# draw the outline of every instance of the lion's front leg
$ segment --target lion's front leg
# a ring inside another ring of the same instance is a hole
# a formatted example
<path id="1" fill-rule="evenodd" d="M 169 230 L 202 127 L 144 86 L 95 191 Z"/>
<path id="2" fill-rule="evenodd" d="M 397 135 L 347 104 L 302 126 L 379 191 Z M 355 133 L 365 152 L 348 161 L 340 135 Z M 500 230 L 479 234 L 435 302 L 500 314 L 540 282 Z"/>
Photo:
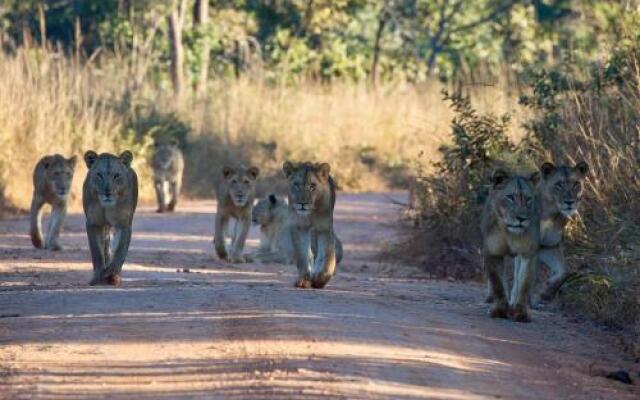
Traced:
<path id="1" fill-rule="evenodd" d="M 315 239 L 317 242 L 317 252 L 315 255 L 314 266 L 311 277 L 312 285 L 315 288 L 323 288 L 329 281 L 335 272 L 336 262 L 336 244 L 334 236 L 331 230 L 327 231 L 315 231 Z"/>
<path id="2" fill-rule="evenodd" d="M 169 188 L 171 199 L 167 207 L 168 211 L 173 212 L 178 202 L 181 189 L 181 179 L 177 178 L 169 182 Z"/>
<path id="3" fill-rule="evenodd" d="M 540 295 L 540 299 L 543 301 L 552 301 L 560 288 L 564 283 L 568 276 L 567 270 L 562 252 L 559 248 L 554 248 L 552 249 L 543 249 L 539 251 L 538 256 L 539 260 L 547 266 L 551 271 L 551 276 L 545 284 Z"/>
<path id="4" fill-rule="evenodd" d="M 120 274 L 127 255 L 131 239 L 132 231 L 130 227 L 115 227 L 111 245 L 112 251 L 112 258 L 110 261 L 104 274 L 105 279 L 111 284 L 115 286 L 118 286 L 120 282 Z"/>
<path id="5" fill-rule="evenodd" d="M 105 247 L 105 230 L 103 226 L 87 224 L 86 228 L 93 267 L 93 276 L 89 284 L 93 286 L 98 284 L 103 283 L 103 273 L 106 265 Z"/>
<path id="6" fill-rule="evenodd" d="M 31 205 L 30 218 L 30 235 L 32 243 L 36 248 L 43 248 L 44 244 L 42 234 L 42 215 L 43 211 L 44 199 L 41 197 L 34 191 L 33 197 Z"/>
<path id="7" fill-rule="evenodd" d="M 508 292 L 508 278 L 503 261 L 498 267 L 498 273 L 502 282 L 505 292 Z M 490 304 L 494 302 L 493 289 L 491 281 L 487 276 L 487 297 L 485 298 L 485 302 Z"/>
<path id="8" fill-rule="evenodd" d="M 310 250 L 310 227 L 297 227 L 292 229 L 292 239 L 293 243 L 295 260 L 298 271 L 298 277 L 295 283 L 295 287 L 306 288 L 311 287 L 311 274 L 310 267 L 312 260 Z"/>
<path id="9" fill-rule="evenodd" d="M 234 232 L 234 238 L 231 252 L 230 257 L 231 262 L 238 263 L 246 262 L 243 254 L 244 246 L 248 235 L 251 223 L 250 218 L 243 218 L 236 221 Z"/>
<path id="10" fill-rule="evenodd" d="M 229 222 L 229 218 L 222 214 L 222 210 L 218 209 L 215 219 L 214 245 L 216 253 L 221 260 L 227 260 L 228 256 L 225 245 L 225 236 L 227 228 Z"/>
<path id="11" fill-rule="evenodd" d="M 484 255 L 484 265 L 487 275 L 494 300 L 494 304 L 491 309 L 490 314 L 491 318 L 507 318 L 508 314 L 508 303 L 505 289 L 500 274 L 500 267 L 503 262 L 503 257 Z"/>
<path id="12" fill-rule="evenodd" d="M 161 214 L 166 211 L 165 187 L 164 179 L 154 179 L 154 186 L 156 194 L 157 201 L 158 207 L 156 211 Z"/>
<path id="13" fill-rule="evenodd" d="M 45 244 L 46 249 L 55 251 L 62 250 L 62 246 L 59 244 L 58 239 L 66 216 L 67 210 L 67 205 L 64 203 L 59 204 L 55 202 L 52 206 L 52 210 L 46 239 Z"/>
<path id="14" fill-rule="evenodd" d="M 531 322 L 531 315 L 529 307 L 529 298 L 535 275 L 535 267 L 537 264 L 537 258 L 534 254 L 533 256 L 517 256 L 514 260 L 514 273 L 512 293 L 511 292 L 510 317 L 517 322 Z"/>

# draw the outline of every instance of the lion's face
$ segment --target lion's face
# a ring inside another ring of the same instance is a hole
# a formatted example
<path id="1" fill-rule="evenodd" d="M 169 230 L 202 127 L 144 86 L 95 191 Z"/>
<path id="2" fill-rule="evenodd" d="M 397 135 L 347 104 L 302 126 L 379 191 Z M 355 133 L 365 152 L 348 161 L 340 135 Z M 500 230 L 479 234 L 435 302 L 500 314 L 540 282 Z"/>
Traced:
<path id="1" fill-rule="evenodd" d="M 170 142 L 157 142 L 154 144 L 153 167 L 156 169 L 165 170 L 169 169 L 173 160 L 178 149 L 177 142 L 172 141 Z"/>
<path id="2" fill-rule="evenodd" d="M 249 200 L 253 198 L 255 191 L 256 181 L 259 174 L 259 169 L 255 167 L 245 168 L 241 167 L 237 168 L 228 167 L 224 167 L 222 173 L 228 187 L 230 197 L 235 206 L 240 207 L 244 207 Z"/>
<path id="3" fill-rule="evenodd" d="M 286 161 L 283 166 L 283 170 L 288 180 L 288 186 L 289 202 L 298 215 L 308 216 L 314 209 L 318 201 L 329 189 L 328 181 L 330 174 L 330 166 L 326 163 L 321 164 L 308 162 L 296 164 Z"/>
<path id="4" fill-rule="evenodd" d="M 535 185 L 538 180 L 537 172 L 528 178 L 520 176 L 515 176 L 509 177 L 503 170 L 498 170 L 493 173 L 492 180 L 494 195 L 494 208 L 498 217 L 499 222 L 503 227 L 507 231 L 514 234 L 522 234 L 530 227 L 532 223 L 538 223 L 537 218 L 538 208 L 536 196 Z"/>
<path id="5" fill-rule="evenodd" d="M 48 156 L 43 159 L 43 163 L 46 175 L 51 185 L 51 189 L 56 197 L 62 200 L 68 198 L 77 160 L 76 156 L 66 159 L 59 155 L 55 155 L 51 156 Z"/>
<path id="6" fill-rule="evenodd" d="M 253 208 L 252 213 L 252 222 L 257 225 L 263 226 L 267 226 L 273 221 L 274 217 L 274 211 L 276 208 L 285 204 L 285 202 L 274 194 L 270 194 L 267 198 L 260 199 Z"/>
<path id="7" fill-rule="evenodd" d="M 582 197 L 583 191 L 583 180 L 588 172 L 588 166 L 585 162 L 581 162 L 572 167 L 564 165 L 557 167 L 550 163 L 546 163 L 541 166 L 541 170 L 543 178 L 542 188 L 542 192 L 547 204 L 555 206 L 556 210 L 566 217 L 570 217 L 578 212 L 578 206 Z"/>
<path id="8" fill-rule="evenodd" d="M 127 189 L 129 185 L 129 169 L 133 157 L 131 152 L 127 151 L 123 152 L 120 156 L 104 153 L 98 155 L 92 151 L 88 151 L 84 156 L 86 164 L 89 169 L 89 182 L 92 188 L 96 192 L 100 202 L 103 207 L 112 207 L 116 205 L 119 199 Z"/>

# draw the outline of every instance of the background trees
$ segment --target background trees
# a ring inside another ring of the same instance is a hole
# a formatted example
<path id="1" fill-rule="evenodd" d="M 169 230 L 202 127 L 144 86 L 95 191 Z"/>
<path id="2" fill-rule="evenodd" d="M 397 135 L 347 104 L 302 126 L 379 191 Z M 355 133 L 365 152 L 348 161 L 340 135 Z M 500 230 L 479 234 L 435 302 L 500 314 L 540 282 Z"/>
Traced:
<path id="1" fill-rule="evenodd" d="M 571 60 L 574 67 L 587 69 L 621 40 L 637 34 L 639 1 L 629 0 L 273 0 L 165 0 L 158 1 L 104 0 L 5 0 L 0 9 L 4 47 L 10 48 L 43 40 L 68 52 L 79 49 L 87 56 L 97 52 L 132 53 L 147 60 L 144 66 L 137 65 L 137 74 L 151 72 L 149 68 L 154 64 L 153 72 L 169 78 L 178 94 L 187 85 L 202 93 L 209 75 L 230 77 L 258 73 L 273 81 L 292 82 L 303 78 L 327 81 L 339 79 L 378 81 L 400 79 L 416 82 L 435 76 L 443 80 L 486 78 L 488 72 L 507 69 L 517 74 L 530 65 L 545 65 Z"/>

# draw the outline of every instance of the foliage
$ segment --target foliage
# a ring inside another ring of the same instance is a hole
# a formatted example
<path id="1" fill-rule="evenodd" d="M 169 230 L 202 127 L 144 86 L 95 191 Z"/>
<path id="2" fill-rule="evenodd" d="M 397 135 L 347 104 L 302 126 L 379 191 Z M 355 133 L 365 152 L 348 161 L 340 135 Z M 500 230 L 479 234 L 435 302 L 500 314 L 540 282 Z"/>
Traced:
<path id="1" fill-rule="evenodd" d="M 469 256 L 477 253 L 479 249 L 479 221 L 483 202 L 487 193 L 486 183 L 492 169 L 499 165 L 514 171 L 531 170 L 531 165 L 509 137 L 508 131 L 510 115 L 479 114 L 472 106 L 469 98 L 456 93 L 452 95 L 444 91 L 444 100 L 449 102 L 454 115 L 451 125 L 451 144 L 439 147 L 440 160 L 431 163 L 431 168 L 425 167 L 419 158 L 412 169 L 416 176 L 416 201 L 419 212 L 413 215 L 415 225 L 419 227 L 415 237 L 406 248 L 400 249 L 398 253 L 414 256 L 417 250 L 421 255 L 429 254 L 422 264 L 435 274 L 453 275 L 459 278 L 477 277 L 481 270 L 477 258 Z M 454 270 L 438 271 L 445 255 L 453 253 L 457 249 L 463 256 L 454 260 L 448 259 L 445 263 L 457 265 Z"/>
<path id="2" fill-rule="evenodd" d="M 482 0 L 471 2 L 460 0 L 349 0 L 225 1 L 210 1 L 210 23 L 199 27 L 187 17 L 184 36 L 188 75 L 195 80 L 202 65 L 202 42 L 206 39 L 211 43 L 209 68 L 215 73 L 227 76 L 254 71 L 257 65 L 272 81 L 292 83 L 308 77 L 324 81 L 338 79 L 361 80 L 370 79 L 374 69 L 381 79 L 423 81 L 429 76 L 435 76 L 448 81 L 456 81 L 461 75 L 479 80 L 500 65 L 508 65 L 512 72 L 520 73 L 529 65 L 547 66 L 564 60 L 585 68 L 599 59 L 604 51 L 638 29 L 639 18 L 629 1 L 573 0 Z M 157 79 L 166 79 L 168 54 L 166 16 L 175 2 L 167 0 L 158 1 L 88 0 L 81 1 L 7 0 L 0 9 L 0 26 L 6 46 L 14 47 L 44 40 L 71 53 L 79 49 L 88 56 L 97 52 L 138 53 L 153 58 L 153 72 Z M 242 53 L 245 46 L 250 47 L 252 55 L 248 61 Z M 43 23 L 45 27 L 45 39 L 39 29 Z"/>

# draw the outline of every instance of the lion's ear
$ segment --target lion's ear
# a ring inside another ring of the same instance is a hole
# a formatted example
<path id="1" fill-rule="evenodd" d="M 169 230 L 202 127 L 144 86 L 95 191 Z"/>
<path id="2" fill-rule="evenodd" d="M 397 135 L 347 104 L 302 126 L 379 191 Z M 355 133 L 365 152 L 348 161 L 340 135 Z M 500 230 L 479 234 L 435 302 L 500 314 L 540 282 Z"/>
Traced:
<path id="1" fill-rule="evenodd" d="M 225 179 L 229 179 L 234 173 L 234 169 L 231 167 L 227 166 L 223 166 L 222 170 L 222 174 Z"/>
<path id="2" fill-rule="evenodd" d="M 247 170 L 247 171 L 249 175 L 253 180 L 257 179 L 258 176 L 260 171 L 259 170 L 257 167 L 253 166 Z"/>
<path id="3" fill-rule="evenodd" d="M 549 162 L 546 162 L 541 165 L 540 170 L 541 173 L 543 178 L 546 179 L 552 174 L 556 171 L 556 167 L 553 163 Z"/>
<path id="4" fill-rule="evenodd" d="M 51 156 L 45 156 L 42 160 L 42 165 L 43 165 L 45 169 L 49 169 L 49 168 L 51 165 L 53 157 Z"/>
<path id="5" fill-rule="evenodd" d="M 268 197 L 268 199 L 271 205 L 273 206 L 277 205 L 277 198 L 275 194 L 270 194 Z"/>
<path id="6" fill-rule="evenodd" d="M 74 156 L 70 157 L 67 161 L 69 165 L 72 169 L 76 169 L 75 168 L 77 164 L 77 157 L 75 154 Z"/>
<path id="7" fill-rule="evenodd" d="M 293 173 L 295 169 L 295 167 L 293 163 L 289 161 L 285 161 L 282 168 L 286 178 L 289 178 Z"/>
<path id="8" fill-rule="evenodd" d="M 97 153 L 91 150 L 88 150 L 84 155 L 84 160 L 87 167 L 87 168 L 91 169 L 91 168 L 98 159 L 99 158 Z"/>
<path id="9" fill-rule="evenodd" d="M 329 164 L 327 163 L 322 163 L 317 166 L 318 171 L 323 178 L 328 179 L 330 175 L 331 168 Z"/>
<path id="10" fill-rule="evenodd" d="M 507 181 L 509 177 L 508 173 L 504 170 L 502 169 L 497 169 L 492 172 L 492 174 L 490 180 L 490 181 L 495 189 L 501 186 Z"/>
<path id="11" fill-rule="evenodd" d="M 588 174 L 589 170 L 589 168 L 588 164 L 584 161 L 579 161 L 574 168 L 582 177 L 584 177 Z"/>
<path id="12" fill-rule="evenodd" d="M 130 167 L 133 159 L 133 154 L 128 149 L 120 154 L 119 158 L 123 164 L 124 164 L 128 167 Z"/>

